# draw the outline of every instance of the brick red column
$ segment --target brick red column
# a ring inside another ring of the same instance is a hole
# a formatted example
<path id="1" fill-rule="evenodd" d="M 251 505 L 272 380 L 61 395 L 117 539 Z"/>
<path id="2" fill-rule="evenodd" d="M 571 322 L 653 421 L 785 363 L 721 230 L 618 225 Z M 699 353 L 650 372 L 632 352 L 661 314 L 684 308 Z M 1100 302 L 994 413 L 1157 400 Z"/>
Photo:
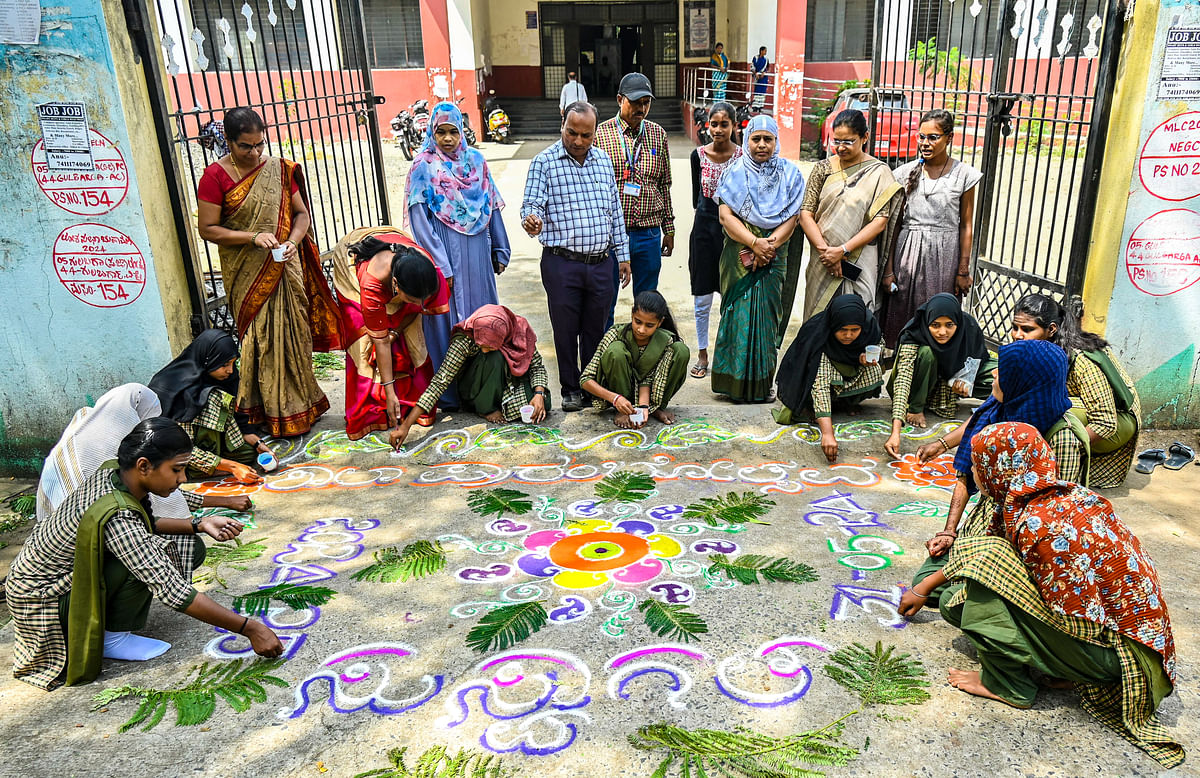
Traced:
<path id="1" fill-rule="evenodd" d="M 776 116 L 780 129 L 781 155 L 793 160 L 798 159 L 803 123 L 803 79 L 805 63 L 805 50 L 807 3 L 803 0 L 778 0 L 776 51 Z"/>

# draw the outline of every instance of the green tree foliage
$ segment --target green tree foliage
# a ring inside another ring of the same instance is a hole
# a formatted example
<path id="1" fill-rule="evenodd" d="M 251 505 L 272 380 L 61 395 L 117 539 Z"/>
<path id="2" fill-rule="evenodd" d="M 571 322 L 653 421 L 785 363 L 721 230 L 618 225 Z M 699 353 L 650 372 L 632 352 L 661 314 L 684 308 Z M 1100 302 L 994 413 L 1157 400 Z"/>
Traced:
<path id="1" fill-rule="evenodd" d="M 818 576 L 814 568 L 806 564 L 781 557 L 774 558 L 751 554 L 742 555 L 732 560 L 725 554 L 714 554 L 709 557 L 711 565 L 708 569 L 708 573 L 720 573 L 732 580 L 748 585 L 760 583 L 759 576 L 768 582 L 783 582 L 800 583 L 818 581 Z"/>
<path id="2" fill-rule="evenodd" d="M 909 654 L 893 655 L 897 646 L 890 646 L 885 650 L 880 640 L 872 652 L 859 642 L 834 652 L 829 658 L 831 663 L 824 666 L 824 670 L 834 681 L 857 694 L 864 705 L 881 704 L 920 704 L 931 697 L 925 689 L 930 684 L 925 680 L 926 672 L 921 662 L 910 658 Z"/>
<path id="3" fill-rule="evenodd" d="M 653 634 L 665 637 L 669 640 L 678 640 L 686 643 L 694 640 L 699 642 L 699 635 L 709 632 L 705 621 L 683 604 L 664 604 L 652 599 L 642 600 L 638 607 L 647 626 Z"/>
<path id="4" fill-rule="evenodd" d="M 712 498 L 704 498 L 687 506 L 682 514 L 684 518 L 693 518 L 702 520 L 710 526 L 718 526 L 723 523 L 732 524 L 754 523 L 761 524 L 770 524 L 760 520 L 776 503 L 762 495 L 752 492 L 730 492 L 720 497 Z"/>
<path id="5" fill-rule="evenodd" d="M 447 555 L 441 544 L 436 541 L 421 540 L 407 545 L 401 551 L 395 547 L 387 547 L 374 552 L 374 563 L 352 575 L 352 580 L 391 583 L 397 581 L 403 582 L 431 575 L 444 569 L 447 563 Z"/>
<path id="6" fill-rule="evenodd" d="M 325 587 L 285 583 L 235 596 L 231 606 L 233 610 L 246 615 L 260 617 L 266 614 L 272 601 L 277 601 L 294 610 L 300 610 L 307 607 L 325 605 L 335 594 L 334 590 Z"/>
<path id="7" fill-rule="evenodd" d="M 548 615 L 541 603 L 536 600 L 497 608 L 487 613 L 469 632 L 466 639 L 466 645 L 477 652 L 502 651 L 538 632 L 548 623 Z"/>
<path id="8" fill-rule="evenodd" d="M 217 698 L 223 699 L 237 713 L 244 713 L 253 703 L 266 701 L 266 685 L 287 688 L 289 683 L 268 673 L 280 667 L 282 659 L 252 661 L 245 663 L 241 660 L 212 664 L 205 663 L 193 669 L 199 671 L 195 679 L 184 686 L 171 689 L 155 689 L 128 685 L 104 690 L 93 698 L 93 712 L 124 698 L 139 698 L 142 702 L 131 718 L 118 729 L 122 733 L 144 723 L 142 730 L 147 731 L 161 723 L 169 707 L 174 706 L 176 713 L 176 726 L 190 726 L 206 722 L 215 712 Z"/>
<path id="9" fill-rule="evenodd" d="M 526 493 L 516 490 L 505 488 L 497 488 L 489 490 L 474 492 L 468 496 L 467 501 L 471 510 L 481 517 L 492 515 L 501 516 L 506 515 L 523 515 L 530 512 L 533 508 L 532 500 Z"/>
<path id="10" fill-rule="evenodd" d="M 651 778 L 664 778 L 677 762 L 680 776 L 703 778 L 817 778 L 826 774 L 822 771 L 810 769 L 805 765 L 828 766 L 845 766 L 859 751 L 840 742 L 845 717 L 821 729 L 778 738 L 745 729 L 739 729 L 732 732 L 713 730 L 690 730 L 661 723 L 642 727 L 628 739 L 633 747 L 647 751 L 666 749 L 667 753 Z"/>
<path id="11" fill-rule="evenodd" d="M 633 502 L 643 500 L 652 495 L 655 489 L 655 483 L 652 477 L 648 474 L 629 471 L 617 471 L 606 476 L 595 485 L 596 503 L 619 502 Z"/>

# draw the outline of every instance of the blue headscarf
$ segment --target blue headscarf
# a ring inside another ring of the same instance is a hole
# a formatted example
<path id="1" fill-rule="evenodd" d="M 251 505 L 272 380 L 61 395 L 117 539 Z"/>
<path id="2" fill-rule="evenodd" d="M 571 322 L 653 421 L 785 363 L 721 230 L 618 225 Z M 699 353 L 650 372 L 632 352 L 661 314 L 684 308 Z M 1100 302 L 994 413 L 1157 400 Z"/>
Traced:
<path id="1" fill-rule="evenodd" d="M 716 195 L 719 202 L 728 206 L 744 221 L 765 230 L 772 230 L 799 212 L 805 187 L 804 177 L 795 165 L 779 156 L 778 125 L 770 115 L 760 114 L 751 119 L 743 134 L 743 153 L 721 175 Z M 760 164 L 751 158 L 749 140 L 752 133 L 766 130 L 778 139 L 772 157 Z"/>
<path id="2" fill-rule="evenodd" d="M 425 141 L 413 160 L 406 184 L 406 210 L 416 204 L 424 203 L 437 219 L 456 231 L 466 235 L 477 235 L 489 225 L 493 211 L 504 207 L 504 203 L 496 187 L 482 153 L 467 146 L 463 134 L 463 114 L 452 102 L 441 102 L 435 106 L 427 128 Z M 438 126 L 453 124 L 460 133 L 459 145 L 449 156 L 438 147 L 435 134 Z"/>
<path id="3" fill-rule="evenodd" d="M 1069 360 L 1062 348 L 1048 341 L 1036 340 L 1019 340 L 999 347 L 998 378 L 1004 399 L 1001 403 L 991 396 L 979 407 L 968 421 L 956 452 L 954 463 L 957 472 L 965 475 L 969 494 L 977 489 L 971 471 L 971 441 L 975 434 L 991 424 L 1003 422 L 1022 422 L 1032 425 L 1044 436 L 1071 406 L 1066 387 Z"/>

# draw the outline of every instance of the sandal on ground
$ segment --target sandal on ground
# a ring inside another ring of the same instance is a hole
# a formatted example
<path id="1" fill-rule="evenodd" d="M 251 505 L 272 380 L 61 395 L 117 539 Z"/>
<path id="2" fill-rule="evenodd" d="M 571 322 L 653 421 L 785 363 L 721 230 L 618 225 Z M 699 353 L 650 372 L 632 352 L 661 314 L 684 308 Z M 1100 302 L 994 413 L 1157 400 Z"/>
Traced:
<path id="1" fill-rule="evenodd" d="M 691 367 L 690 374 L 693 378 L 702 379 L 707 376 L 708 369 L 708 365 L 697 362 Z"/>
<path id="2" fill-rule="evenodd" d="M 1175 442 L 1168 448 L 1166 460 L 1162 463 L 1165 468 L 1172 470 L 1179 470 L 1195 459 L 1195 453 L 1192 448 L 1179 442 Z"/>
<path id="3" fill-rule="evenodd" d="M 1134 468 L 1137 473 L 1150 474 L 1158 465 L 1162 464 L 1166 461 L 1167 455 L 1166 451 L 1160 448 L 1148 449 L 1137 455 L 1137 463 Z"/>

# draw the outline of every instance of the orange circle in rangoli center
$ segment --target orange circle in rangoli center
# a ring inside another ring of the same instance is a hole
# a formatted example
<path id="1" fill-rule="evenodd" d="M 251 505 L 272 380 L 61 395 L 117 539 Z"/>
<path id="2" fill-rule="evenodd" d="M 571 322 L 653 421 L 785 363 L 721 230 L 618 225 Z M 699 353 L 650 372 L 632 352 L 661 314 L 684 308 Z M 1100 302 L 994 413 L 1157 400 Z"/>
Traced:
<path id="1" fill-rule="evenodd" d="M 588 572 L 601 572 L 627 566 L 649 554 L 649 543 L 639 536 L 626 533 L 592 532 L 579 535 L 569 536 L 558 541 L 549 548 L 550 560 L 558 566 L 569 569 Z"/>

